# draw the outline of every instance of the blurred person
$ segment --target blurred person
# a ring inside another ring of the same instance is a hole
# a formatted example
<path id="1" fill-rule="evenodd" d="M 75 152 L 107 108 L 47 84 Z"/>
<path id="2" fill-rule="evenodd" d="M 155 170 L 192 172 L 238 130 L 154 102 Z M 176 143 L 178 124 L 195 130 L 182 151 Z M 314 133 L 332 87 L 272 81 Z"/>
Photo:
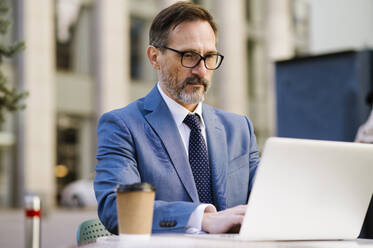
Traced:
<path id="1" fill-rule="evenodd" d="M 373 145 L 373 90 L 369 92 L 366 99 L 367 104 L 371 107 L 371 111 L 370 116 L 369 116 L 367 121 L 359 127 L 355 140 L 355 142 L 366 143 L 372 143 Z"/>
<path id="2" fill-rule="evenodd" d="M 216 50 L 217 38 L 217 28 L 213 18 L 207 10 L 190 2 L 179 2 L 161 11 L 154 19 L 149 32 L 149 45 L 147 49 L 148 59 L 158 75 L 158 84 L 143 98 L 139 99 L 125 107 L 103 114 L 99 121 L 97 130 L 98 140 L 96 175 L 94 185 L 98 206 L 98 217 L 110 232 L 118 233 L 115 189 L 117 184 L 131 184 L 139 182 L 147 182 L 156 187 L 156 194 L 152 232 L 184 232 L 193 233 L 203 231 L 209 233 L 237 232 L 242 222 L 253 181 L 260 158 L 252 123 L 247 117 L 219 110 L 203 103 L 206 93 L 210 87 L 213 71 L 221 65 L 224 57 Z"/>
<path id="3" fill-rule="evenodd" d="M 373 144 L 373 90 L 371 90 L 368 94 L 366 98 L 366 101 L 369 106 L 371 106 L 371 111 L 370 116 L 369 116 L 367 121 L 359 127 L 355 140 L 355 142 L 366 143 L 368 143 Z M 362 238 L 373 239 L 373 196 L 370 203 L 367 212 L 359 238 Z"/>

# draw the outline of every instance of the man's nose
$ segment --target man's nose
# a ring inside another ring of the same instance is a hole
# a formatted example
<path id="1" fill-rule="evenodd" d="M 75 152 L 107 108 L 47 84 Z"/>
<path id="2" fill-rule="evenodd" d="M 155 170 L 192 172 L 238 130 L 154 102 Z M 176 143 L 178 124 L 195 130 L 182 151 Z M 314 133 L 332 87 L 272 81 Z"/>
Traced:
<path id="1" fill-rule="evenodd" d="M 197 75 L 201 77 L 202 78 L 204 78 L 207 72 L 207 68 L 206 68 L 204 63 L 205 63 L 203 59 L 201 59 L 201 61 L 193 68 L 192 69 L 192 73 Z"/>

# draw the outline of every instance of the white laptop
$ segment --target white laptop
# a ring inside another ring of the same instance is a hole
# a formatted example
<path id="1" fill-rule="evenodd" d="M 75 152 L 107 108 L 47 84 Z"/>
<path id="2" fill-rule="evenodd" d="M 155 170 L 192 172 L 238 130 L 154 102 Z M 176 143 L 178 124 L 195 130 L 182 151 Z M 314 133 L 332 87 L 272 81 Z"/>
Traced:
<path id="1" fill-rule="evenodd" d="M 360 232 L 373 192 L 373 145 L 344 142 L 323 141 L 283 138 L 269 138 L 266 142 L 249 201 L 245 217 L 238 238 L 244 240 L 323 240 L 356 239 Z"/>

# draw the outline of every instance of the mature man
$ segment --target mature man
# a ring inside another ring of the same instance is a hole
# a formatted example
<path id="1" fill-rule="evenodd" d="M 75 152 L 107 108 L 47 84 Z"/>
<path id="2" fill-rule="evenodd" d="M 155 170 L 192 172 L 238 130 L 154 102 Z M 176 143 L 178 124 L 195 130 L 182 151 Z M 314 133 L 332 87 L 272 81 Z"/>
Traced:
<path id="1" fill-rule="evenodd" d="M 217 29 L 212 17 L 206 10 L 199 6 L 188 2 L 179 2 L 163 10 L 155 17 L 149 33 L 150 41 L 147 53 L 151 65 L 157 70 L 159 81 L 149 94 L 123 108 L 104 114 L 100 119 L 98 125 L 98 145 L 96 175 L 94 184 L 98 205 L 98 213 L 101 220 L 109 231 L 117 234 L 117 222 L 115 188 L 117 184 L 130 184 L 138 182 L 148 182 L 156 187 L 156 199 L 154 209 L 153 232 L 187 232 L 204 231 L 210 233 L 220 233 L 237 230 L 243 219 L 248 198 L 259 159 L 259 154 L 252 125 L 247 117 L 222 111 L 202 103 L 209 87 L 213 71 L 219 67 L 224 57 L 216 49 L 216 39 Z"/>

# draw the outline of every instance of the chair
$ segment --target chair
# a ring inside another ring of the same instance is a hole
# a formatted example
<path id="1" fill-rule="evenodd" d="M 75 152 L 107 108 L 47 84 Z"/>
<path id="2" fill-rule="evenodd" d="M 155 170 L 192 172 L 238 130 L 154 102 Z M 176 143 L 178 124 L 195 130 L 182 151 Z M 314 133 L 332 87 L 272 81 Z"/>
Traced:
<path id="1" fill-rule="evenodd" d="M 106 229 L 103 224 L 102 224 L 98 218 L 94 218 L 96 219 L 91 219 L 83 222 L 78 226 L 77 233 L 77 242 L 78 246 L 89 243 L 95 242 L 97 238 L 106 236 L 110 236 L 114 234 L 112 234 L 108 231 Z"/>

